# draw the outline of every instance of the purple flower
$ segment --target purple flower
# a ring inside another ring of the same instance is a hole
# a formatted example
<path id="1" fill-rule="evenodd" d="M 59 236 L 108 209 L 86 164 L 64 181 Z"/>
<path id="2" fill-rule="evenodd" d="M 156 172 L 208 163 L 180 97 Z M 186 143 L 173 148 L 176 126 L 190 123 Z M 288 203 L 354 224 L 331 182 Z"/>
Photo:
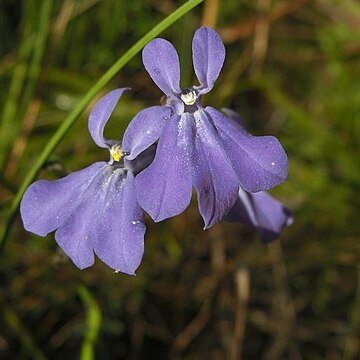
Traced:
<path id="1" fill-rule="evenodd" d="M 160 135 L 155 158 L 151 165 L 137 176 L 135 181 L 139 203 L 151 216 L 156 222 L 177 215 L 186 209 L 189 204 L 193 186 L 197 192 L 199 209 L 205 223 L 205 228 L 210 227 L 223 218 L 236 201 L 239 186 L 250 193 L 269 189 L 283 182 L 287 176 L 287 156 L 277 139 L 271 136 L 254 137 L 249 134 L 235 121 L 227 117 L 212 107 L 203 107 L 200 98 L 211 90 L 221 70 L 225 56 L 225 50 L 219 35 L 209 28 L 203 27 L 196 31 L 192 45 L 194 69 L 200 84 L 186 89 L 179 88 L 180 72 L 178 55 L 172 44 L 162 38 L 154 39 L 143 49 L 143 61 L 146 69 L 154 81 L 166 96 L 166 107 L 171 111 L 171 116 L 168 120 L 157 125 Z"/>
<path id="2" fill-rule="evenodd" d="M 293 223 L 293 216 L 290 210 L 282 205 L 283 204 L 266 192 L 249 193 L 240 188 L 239 189 L 237 201 L 227 215 L 225 219 L 229 221 L 244 223 L 253 227 L 260 234 L 260 240 L 264 243 L 270 242 L 276 239 L 280 234 L 283 229 Z"/>
<path id="3" fill-rule="evenodd" d="M 260 239 L 264 244 L 275 240 L 286 226 L 290 226 L 293 222 L 293 216 L 291 211 L 265 191 L 254 193 L 247 192 L 240 187 L 238 193 L 238 197 L 234 205 L 226 216 L 225 220 L 244 223 L 253 227 L 260 234 Z M 233 110 L 224 108 L 223 111 L 227 116 L 235 121 L 244 128 L 246 127 L 244 120 Z"/>
<path id="4" fill-rule="evenodd" d="M 147 109 L 139 113 L 131 122 L 124 135 L 123 144 L 117 141 L 105 139 L 103 135 L 104 128 L 118 100 L 126 89 L 117 89 L 104 96 L 91 111 L 88 124 L 89 131 L 94 141 L 98 146 L 110 150 L 110 162 L 97 162 L 86 168 L 55 181 L 41 180 L 35 182 L 28 188 L 23 197 L 20 209 L 25 229 L 43 237 L 55 230 L 55 239 L 59 245 L 78 267 L 82 269 L 92 265 L 94 261 L 94 253 L 111 268 L 129 274 L 134 274 L 140 263 L 143 255 L 145 227 L 143 218 L 144 213 L 138 203 L 135 190 L 134 178 L 136 174 L 149 164 L 153 157 L 151 146 L 159 136 L 154 129 L 147 130 L 149 119 L 148 113 L 158 117 L 159 121 L 169 115 L 169 110 L 165 108 Z M 138 132 L 140 123 L 142 132 Z"/>

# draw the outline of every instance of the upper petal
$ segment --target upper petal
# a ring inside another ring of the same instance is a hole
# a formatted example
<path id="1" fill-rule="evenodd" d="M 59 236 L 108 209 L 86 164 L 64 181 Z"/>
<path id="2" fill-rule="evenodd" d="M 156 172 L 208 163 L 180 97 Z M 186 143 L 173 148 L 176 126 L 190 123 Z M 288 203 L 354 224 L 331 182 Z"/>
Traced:
<path id="1" fill-rule="evenodd" d="M 238 178 L 219 140 L 219 137 L 204 111 L 199 111 L 195 113 L 197 135 L 195 139 L 194 163 L 193 164 L 194 171 L 193 175 L 194 181 L 194 186 L 197 192 L 199 209 L 205 223 L 205 228 L 211 227 L 223 218 L 236 201 L 238 189 Z"/>
<path id="2" fill-rule="evenodd" d="M 109 147 L 108 141 L 104 138 L 103 133 L 105 126 L 111 115 L 119 99 L 125 90 L 130 90 L 127 88 L 120 88 L 110 92 L 99 100 L 95 105 L 90 113 L 88 123 L 88 128 L 92 138 L 96 144 L 100 147 L 105 148 Z"/>
<path id="3" fill-rule="evenodd" d="M 171 110 L 169 107 L 161 106 L 155 106 L 146 109 L 138 113 L 130 122 L 124 134 L 122 146 L 123 151 L 130 152 L 129 156 L 125 157 L 129 160 L 133 160 L 142 152 L 158 140 L 162 132 L 166 122 L 170 118 Z"/>
<path id="4" fill-rule="evenodd" d="M 227 215 L 227 220 L 232 221 L 238 221 L 250 225 L 256 229 L 260 236 L 261 241 L 267 243 L 277 238 L 285 227 L 291 225 L 293 221 L 292 213 L 280 202 L 266 192 L 250 193 L 246 192 L 240 188 L 238 199 L 233 207 Z"/>
<path id="5" fill-rule="evenodd" d="M 160 38 L 156 38 L 148 43 L 144 48 L 142 54 L 143 62 L 146 69 L 149 74 L 158 87 L 167 95 L 169 96 L 175 93 L 180 93 L 181 91 L 179 86 L 180 82 L 180 68 L 178 55 L 172 44 L 167 40 Z"/>
<path id="6" fill-rule="evenodd" d="M 180 115 L 173 115 L 168 121 L 160 138 L 156 153 L 155 158 L 151 165 L 137 175 L 135 181 L 137 194 L 140 206 L 152 217 L 154 221 L 159 221 L 179 214 L 186 209 L 190 202 L 192 186 L 191 169 L 192 143 L 193 134 L 192 121 L 189 114 Z"/>
<path id="7" fill-rule="evenodd" d="M 73 173 L 61 179 L 53 181 L 43 180 L 35 181 L 26 191 L 22 199 L 20 206 L 20 213 L 26 230 L 41 236 L 45 236 L 49 233 L 55 230 L 65 222 L 66 222 L 76 206 L 79 198 L 97 176 L 106 163 L 102 162 L 98 162 L 82 170 Z"/>
<path id="8" fill-rule="evenodd" d="M 96 254 L 102 261 L 115 270 L 134 275 L 142 259 L 144 251 L 144 236 L 146 228 L 144 224 L 144 213 L 137 201 L 135 190 L 134 177 L 132 173 L 128 172 L 125 178 L 121 180 L 115 176 L 113 176 L 107 190 L 107 194 L 99 205 L 101 207 L 99 221 L 95 222 L 93 237 L 94 237 L 94 249 Z"/>
<path id="9" fill-rule="evenodd" d="M 207 27 L 202 27 L 196 31 L 194 36 L 192 46 L 194 70 L 200 83 L 199 92 L 201 94 L 208 93 L 212 88 L 219 75 L 223 65 L 225 57 L 225 48 L 219 35 L 213 30 Z"/>
<path id="10" fill-rule="evenodd" d="M 239 179 L 240 185 L 245 191 L 254 192 L 267 190 L 285 181 L 287 177 L 288 163 L 287 156 L 283 148 L 277 139 L 272 136 L 253 136 L 248 133 L 238 124 L 230 118 L 225 117 L 222 113 L 208 106 L 205 110 L 214 122 L 223 141 L 222 142 L 237 174 Z"/>

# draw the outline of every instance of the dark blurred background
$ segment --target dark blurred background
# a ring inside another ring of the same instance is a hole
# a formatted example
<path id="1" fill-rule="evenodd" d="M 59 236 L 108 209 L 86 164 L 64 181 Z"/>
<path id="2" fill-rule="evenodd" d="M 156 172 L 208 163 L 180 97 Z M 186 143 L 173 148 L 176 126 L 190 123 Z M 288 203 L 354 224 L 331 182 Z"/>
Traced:
<path id="1" fill-rule="evenodd" d="M 270 192 L 295 212 L 295 223 L 284 231 L 280 239 L 269 245 L 261 244 L 255 232 L 240 224 L 221 223 L 204 232 L 195 197 L 190 207 L 180 216 L 155 225 L 148 217 L 145 255 L 136 277 L 115 273 L 99 261 L 91 268 L 80 271 L 61 253 L 52 236 L 41 238 L 24 231 L 19 216 L 12 227 L 6 249 L 0 259 L 0 358 L 5 359 L 92 359 L 233 359 L 358 359 L 360 319 L 360 223 L 359 219 L 360 191 L 360 3 L 356 0 L 207 0 L 160 35 L 171 40 L 180 53 L 183 87 L 194 84 L 191 56 L 191 41 L 194 31 L 202 24 L 214 27 L 222 36 L 227 52 L 226 62 L 215 87 L 203 101 L 217 108 L 229 107 L 242 114 L 253 134 L 271 134 L 278 137 L 287 151 L 290 163 L 288 181 Z M 0 4 L 0 167 L 0 226 L 4 227 L 6 213 L 17 189 L 58 126 L 88 90 L 129 47 L 183 2 L 171 0 L 22 0 L 2 0 Z M 109 137 L 120 138 L 127 124 L 137 111 L 160 101 L 161 94 L 144 70 L 139 53 L 104 90 L 102 94 L 117 87 L 131 86 L 134 90 L 122 99 L 106 130 Z M 88 108 L 59 145 L 39 175 L 43 178 L 57 178 L 109 156 L 92 142 L 87 129 Z"/>

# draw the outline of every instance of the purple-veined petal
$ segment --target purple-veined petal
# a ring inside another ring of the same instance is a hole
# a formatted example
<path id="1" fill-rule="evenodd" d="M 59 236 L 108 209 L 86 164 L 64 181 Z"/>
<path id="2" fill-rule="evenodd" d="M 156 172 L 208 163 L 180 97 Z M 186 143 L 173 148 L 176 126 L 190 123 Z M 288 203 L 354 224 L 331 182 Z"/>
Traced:
<path id="1" fill-rule="evenodd" d="M 228 158 L 219 140 L 217 133 L 204 111 L 199 111 L 195 113 L 197 135 L 195 139 L 195 145 L 193 169 L 194 186 L 197 192 L 199 209 L 205 224 L 205 228 L 211 227 L 223 218 L 236 201 L 238 189 L 238 179 Z"/>
<path id="2" fill-rule="evenodd" d="M 40 236 L 45 236 L 49 233 L 55 230 L 65 222 L 69 218 L 77 204 L 78 200 L 81 195 L 90 185 L 104 166 L 108 165 L 103 162 L 98 162 L 82 170 L 73 173 L 61 179 L 53 181 L 43 180 L 35 181 L 26 191 L 20 205 L 20 210 L 25 229 Z"/>
<path id="3" fill-rule="evenodd" d="M 109 146 L 107 139 L 104 138 L 103 133 L 105 126 L 111 115 L 119 99 L 122 95 L 124 91 L 129 90 L 128 88 L 120 88 L 110 92 L 99 100 L 95 105 L 91 111 L 89 117 L 88 124 L 88 128 L 91 136 L 96 144 L 100 147 L 104 148 L 108 148 Z"/>
<path id="4" fill-rule="evenodd" d="M 57 229 L 55 239 L 64 252 L 71 258 L 75 265 L 82 269 L 92 265 L 94 261 L 94 251 L 109 266 L 116 270 L 129 274 L 134 274 L 142 258 L 145 227 L 143 223 L 143 211 L 139 206 L 136 199 L 133 175 L 129 171 L 126 178 L 126 172 L 122 168 L 115 169 L 104 162 L 94 164 L 83 170 L 71 174 L 64 178 L 54 181 L 40 180 L 31 185 L 24 195 L 21 205 L 21 214 L 25 229 L 42 236 Z"/>
<path id="5" fill-rule="evenodd" d="M 122 145 L 123 151 L 131 153 L 126 158 L 129 160 L 133 160 L 142 152 L 158 140 L 168 119 L 170 118 L 171 110 L 169 107 L 161 106 L 153 106 L 138 113 L 130 122 L 124 134 Z"/>
<path id="6" fill-rule="evenodd" d="M 95 223 L 94 230 L 94 249 L 97 256 L 106 264 L 117 271 L 133 275 L 140 264 L 144 251 L 144 236 L 146 228 L 143 221 L 144 213 L 137 201 L 135 190 L 134 177 L 132 173 L 128 172 L 125 178 L 120 181 L 118 177 L 113 176 L 109 185 L 106 196 L 102 200 L 100 204 L 101 208 L 98 215 L 100 220 Z"/>
<path id="7" fill-rule="evenodd" d="M 55 234 L 55 240 L 63 250 L 80 269 L 90 266 L 94 263 L 94 251 L 106 265 L 116 270 L 133 275 L 142 258 L 143 252 L 143 240 L 145 229 L 143 222 L 143 212 L 137 202 L 134 192 L 133 175 L 128 171 L 129 181 L 124 170 L 120 168 L 116 169 L 108 165 L 100 171 L 92 182 L 79 198 L 76 205 L 65 223 L 61 224 Z"/>
<path id="8" fill-rule="evenodd" d="M 291 225 L 293 221 L 293 217 L 290 210 L 283 206 L 284 205 L 266 192 L 248 193 L 240 188 L 238 199 L 233 207 L 228 214 L 226 219 L 230 221 L 238 221 L 252 226 L 259 234 L 262 242 L 267 243 L 277 238 L 285 227 Z"/>
<path id="9" fill-rule="evenodd" d="M 177 94 L 181 92 L 179 85 L 180 83 L 180 68 L 178 55 L 172 44 L 167 40 L 160 38 L 156 38 L 148 43 L 144 48 L 142 54 L 143 62 L 146 69 L 149 74 L 158 87 L 167 95 L 169 96 L 175 93 Z"/>
<path id="10" fill-rule="evenodd" d="M 192 46 L 194 70 L 200 83 L 199 89 L 199 93 L 202 94 L 208 93 L 212 88 L 219 75 L 223 65 L 225 57 L 225 48 L 219 35 L 213 30 L 207 27 L 202 27 L 196 31 L 194 36 Z"/>
<path id="11" fill-rule="evenodd" d="M 55 240 L 65 253 L 69 256 L 76 266 L 83 269 L 94 264 L 94 244 L 96 239 L 94 229 L 98 223 L 103 221 L 101 215 L 103 202 L 102 199 L 106 194 L 113 175 L 112 167 L 106 164 L 94 177 L 92 181 L 88 185 L 80 194 L 67 220 L 59 226 L 55 234 Z"/>
<path id="12" fill-rule="evenodd" d="M 98 221 L 97 216 L 97 209 L 98 197 L 92 194 L 88 194 L 84 196 L 70 215 L 66 222 L 59 227 L 55 233 L 55 239 L 57 243 L 78 268 L 83 269 L 93 265 L 95 260 L 93 248 L 94 248 L 93 239 L 92 235 L 93 231 L 94 221 Z"/>
<path id="13" fill-rule="evenodd" d="M 185 210 L 189 204 L 191 198 L 192 184 L 191 165 L 193 129 L 192 119 L 189 119 L 189 114 L 180 115 L 173 115 L 168 121 L 160 138 L 156 153 L 155 158 L 151 165 L 137 175 L 135 181 L 137 194 L 140 206 L 147 212 L 148 212 L 154 221 L 159 221 L 179 214 Z"/>
<path id="14" fill-rule="evenodd" d="M 252 192 L 267 190 L 285 181 L 287 177 L 288 163 L 287 156 L 283 148 L 277 139 L 272 136 L 253 136 L 248 133 L 238 124 L 218 111 L 208 106 L 205 111 L 211 118 L 218 129 L 219 135 L 221 136 L 223 145 L 231 161 L 239 179 L 240 185 L 245 191 Z"/>

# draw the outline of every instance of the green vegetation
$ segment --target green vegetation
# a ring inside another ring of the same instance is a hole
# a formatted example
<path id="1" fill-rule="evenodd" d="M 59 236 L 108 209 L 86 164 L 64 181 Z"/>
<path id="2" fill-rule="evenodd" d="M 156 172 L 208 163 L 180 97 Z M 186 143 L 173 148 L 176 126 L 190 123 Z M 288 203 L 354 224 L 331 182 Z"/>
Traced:
<path id="1" fill-rule="evenodd" d="M 360 3 L 355 0 L 222 0 L 191 0 L 179 12 L 173 13 L 186 1 L 164 0 L 68 0 L 20 1 L 4 0 L 0 6 L 0 231 L 1 239 L 0 270 L 0 358 L 62 359 L 66 357 L 87 359 L 140 358 L 237 359 L 240 352 L 243 359 L 359 359 L 360 307 L 360 195 Z M 195 199 L 187 211 L 178 217 L 155 225 L 148 217 L 145 255 L 136 277 L 116 274 L 99 262 L 90 269 L 80 271 L 61 253 L 52 235 L 42 239 L 23 230 L 17 209 L 22 193 L 34 177 L 55 178 L 108 157 L 92 141 L 87 130 L 87 116 L 94 99 L 117 87 L 133 88 L 122 100 L 106 130 L 110 138 L 120 138 L 127 124 L 139 109 L 158 103 L 161 94 L 142 67 L 140 50 L 147 41 L 159 35 L 172 41 L 180 53 L 184 87 L 193 83 L 193 73 L 190 56 L 192 34 L 202 24 L 215 27 L 224 40 L 227 52 L 226 63 L 215 87 L 205 99 L 206 104 L 234 109 L 245 118 L 251 131 L 256 134 L 272 134 L 279 138 L 290 157 L 289 181 L 270 192 L 295 212 L 295 223 L 273 244 L 263 246 L 249 228 L 236 224 L 222 223 L 204 232 Z"/>

